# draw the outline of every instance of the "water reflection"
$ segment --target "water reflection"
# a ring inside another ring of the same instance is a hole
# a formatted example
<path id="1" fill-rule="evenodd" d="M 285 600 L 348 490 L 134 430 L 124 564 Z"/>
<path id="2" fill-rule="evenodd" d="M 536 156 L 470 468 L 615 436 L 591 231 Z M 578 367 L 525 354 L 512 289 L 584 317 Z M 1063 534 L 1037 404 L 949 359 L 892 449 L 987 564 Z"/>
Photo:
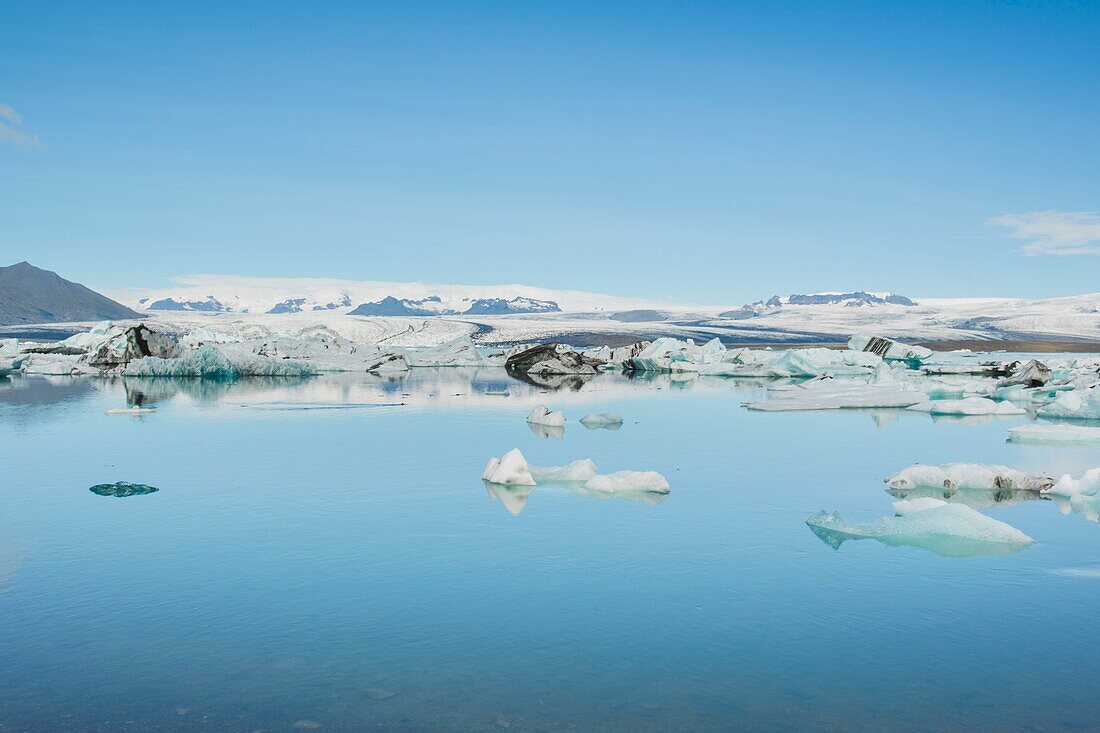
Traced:
<path id="1" fill-rule="evenodd" d="M 1017 504 L 1030 501 L 1048 500 L 1050 498 L 1036 490 L 1020 489 L 997 489 L 993 490 L 975 489 L 942 489 L 922 487 L 913 489 L 885 489 L 888 494 L 898 499 L 908 500 L 922 498 L 936 498 L 952 503 L 959 503 L 976 509 Z"/>
<path id="2" fill-rule="evenodd" d="M 552 426 L 536 423 L 526 422 L 528 428 L 537 436 L 542 439 L 552 438 L 560 440 L 564 437 L 565 431 L 565 426 Z"/>
<path id="3" fill-rule="evenodd" d="M 652 505 L 658 505 L 668 499 L 669 494 L 656 492 L 636 491 L 601 492 L 586 488 L 583 482 L 544 482 L 536 486 L 518 486 L 498 484 L 483 480 L 482 482 L 489 496 L 493 499 L 500 502 L 512 516 L 518 516 L 526 507 L 529 499 L 536 489 L 564 489 L 583 498 L 601 500 L 616 499 Z"/>

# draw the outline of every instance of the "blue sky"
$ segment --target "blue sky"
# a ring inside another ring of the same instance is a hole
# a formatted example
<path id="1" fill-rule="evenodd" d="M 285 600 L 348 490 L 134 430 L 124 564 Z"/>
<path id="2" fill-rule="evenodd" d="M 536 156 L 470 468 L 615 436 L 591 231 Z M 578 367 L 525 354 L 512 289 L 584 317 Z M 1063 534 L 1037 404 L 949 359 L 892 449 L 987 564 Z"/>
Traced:
<path id="1" fill-rule="evenodd" d="M 862 288 L 928 296 L 985 295 L 1057 296 L 1100 289 L 1100 3 L 696 3 L 258 4 L 198 3 L 4 4 L 0 32 L 0 265 L 24 259 L 97 287 L 155 286 L 173 275 L 200 273 L 539 285 L 697 302 L 736 303 L 780 293 Z"/>

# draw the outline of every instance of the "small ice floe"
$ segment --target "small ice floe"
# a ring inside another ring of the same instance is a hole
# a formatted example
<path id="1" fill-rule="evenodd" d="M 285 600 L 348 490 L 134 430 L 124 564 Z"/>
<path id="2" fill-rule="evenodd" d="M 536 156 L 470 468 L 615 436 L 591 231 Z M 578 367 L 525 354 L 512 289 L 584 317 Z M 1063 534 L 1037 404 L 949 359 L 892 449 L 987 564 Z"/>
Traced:
<path id="1" fill-rule="evenodd" d="M 598 469 L 591 459 L 581 459 L 570 463 L 564 466 L 548 467 L 529 466 L 529 471 L 535 482 L 540 484 L 545 483 L 586 482 L 598 475 Z"/>
<path id="2" fill-rule="evenodd" d="M 904 516 L 919 511 L 945 505 L 948 503 L 944 500 L 932 497 L 919 497 L 914 499 L 900 500 L 892 503 L 892 506 L 897 516 Z"/>
<path id="3" fill-rule="evenodd" d="M 782 389 L 768 389 L 768 400 L 743 403 L 747 409 L 762 411 L 792 411 L 858 408 L 906 408 L 928 400 L 924 393 L 896 384 L 870 384 L 859 382 L 828 380 L 816 380 L 799 385 L 791 385 Z"/>
<path id="4" fill-rule="evenodd" d="M 123 481 L 110 484 L 101 484 L 90 487 L 91 492 L 100 496 L 121 498 L 151 494 L 159 491 L 159 489 L 148 485 L 131 483 Z"/>
<path id="5" fill-rule="evenodd" d="M 151 408 L 138 406 L 134 406 L 129 408 L 111 408 L 104 411 L 108 415 L 129 415 L 136 416 L 154 413 L 156 408 Z"/>
<path id="6" fill-rule="evenodd" d="M 528 464 L 520 450 L 516 448 L 506 453 L 500 458 L 490 458 L 483 473 L 482 479 L 495 484 L 508 485 L 523 485 L 532 486 L 536 485 Z"/>
<path id="7" fill-rule="evenodd" d="M 1054 485 L 1054 478 L 1033 476 L 1005 466 L 970 463 L 953 463 L 941 465 L 918 464 L 907 468 L 886 479 L 885 483 L 892 489 L 932 488 L 937 489 L 990 490 L 1015 489 L 1041 491 Z"/>
<path id="8" fill-rule="evenodd" d="M 1039 408 L 1037 415 L 1043 418 L 1079 419 L 1092 420 L 1100 420 L 1100 387 L 1094 387 L 1090 389 L 1060 392 L 1051 403 Z"/>
<path id="9" fill-rule="evenodd" d="M 891 339 L 863 334 L 855 334 L 848 340 L 848 349 L 855 351 L 873 353 L 886 360 L 910 361 L 919 362 L 929 358 L 933 355 L 933 351 L 924 347 L 908 345 Z"/>
<path id="10" fill-rule="evenodd" d="M 486 390 L 482 393 L 486 396 L 499 397 L 510 397 L 510 391 L 506 389 L 504 390 Z"/>
<path id="11" fill-rule="evenodd" d="M 564 427 L 566 419 L 563 411 L 551 411 L 542 405 L 537 405 L 529 414 L 527 418 L 528 423 L 534 425 L 540 425 L 550 427 Z"/>
<path id="12" fill-rule="evenodd" d="M 629 492 L 640 492 L 669 493 L 670 487 L 666 478 L 656 471 L 643 471 L 623 470 L 608 474 L 594 476 L 583 485 L 586 490 L 608 493 Z"/>
<path id="13" fill-rule="evenodd" d="M 1094 427 L 1075 425 L 1051 424 L 1028 424 L 1007 429 L 1009 433 L 1009 441 L 1020 443 L 1084 444 L 1100 444 L 1100 427 Z"/>
<path id="14" fill-rule="evenodd" d="M 851 524 L 844 521 L 837 512 L 829 513 L 821 511 L 808 518 L 806 523 L 818 537 L 836 550 L 847 540 L 872 539 L 891 546 L 913 546 L 947 556 L 958 557 L 1001 554 L 1016 551 L 1034 543 L 1033 539 L 1011 525 L 991 518 L 963 504 L 952 504 L 933 501 L 918 505 L 912 501 L 903 507 L 901 516 L 884 517 L 867 524 Z"/>
<path id="15" fill-rule="evenodd" d="M 1076 479 L 1069 475 L 1064 475 L 1043 493 L 1050 495 L 1067 497 L 1084 496 L 1094 496 L 1100 493 L 1100 468 L 1094 468 L 1084 473 L 1081 478 Z"/>
<path id="16" fill-rule="evenodd" d="M 919 403 L 906 408 L 913 411 L 927 412 L 933 415 L 964 416 L 977 416 L 988 415 L 1005 416 L 1026 414 L 1026 410 L 1007 402 L 999 402 L 983 397 L 968 397 L 963 399 L 933 400 Z"/>
<path id="17" fill-rule="evenodd" d="M 618 430 L 623 424 L 623 417 L 617 412 L 607 412 L 605 413 L 591 413 L 581 418 L 580 423 L 585 427 L 589 429 L 605 429 Z"/>

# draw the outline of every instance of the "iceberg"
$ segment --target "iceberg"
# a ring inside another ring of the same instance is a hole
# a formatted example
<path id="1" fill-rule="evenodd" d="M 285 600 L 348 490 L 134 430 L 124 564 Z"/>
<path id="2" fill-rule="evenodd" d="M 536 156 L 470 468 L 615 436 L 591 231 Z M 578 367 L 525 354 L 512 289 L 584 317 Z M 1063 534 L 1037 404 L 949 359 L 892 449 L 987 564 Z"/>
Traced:
<path id="1" fill-rule="evenodd" d="M 1100 387 L 1094 387 L 1087 390 L 1079 390 L 1060 392 L 1052 402 L 1038 409 L 1037 416 L 1045 418 L 1100 420 Z"/>
<path id="2" fill-rule="evenodd" d="M 532 486 L 536 485 L 528 464 L 520 450 L 516 448 L 506 453 L 500 458 L 491 457 L 483 472 L 483 480 L 493 484 Z"/>
<path id="3" fill-rule="evenodd" d="M 661 474 L 654 471 L 643 471 L 623 470 L 609 474 L 594 476 L 583 485 L 586 490 L 608 493 L 625 492 L 633 491 L 644 492 L 669 493 L 670 487 L 668 482 Z"/>
<path id="4" fill-rule="evenodd" d="M 601 428 L 610 429 L 617 429 L 623 425 L 623 417 L 618 412 L 608 412 L 606 413 L 591 413 L 581 418 L 580 423 L 590 429 L 597 429 Z"/>
<path id="5" fill-rule="evenodd" d="M 998 386 L 1003 387 L 1018 385 L 1034 388 L 1043 386 L 1051 379 L 1052 371 L 1048 366 L 1041 362 L 1033 359 L 1022 365 L 1018 362 L 1008 365 L 1010 372 L 1008 376 L 998 381 Z"/>
<path id="6" fill-rule="evenodd" d="M 524 349 L 507 357 L 505 363 L 506 370 L 513 373 L 543 376 L 552 375 L 595 375 L 599 366 L 604 363 L 578 352 L 567 346 L 555 343 L 548 343 Z"/>
<path id="7" fill-rule="evenodd" d="M 598 471 L 593 461 L 589 459 L 581 459 L 570 463 L 564 466 L 552 467 L 545 467 L 529 466 L 530 473 L 536 483 L 557 483 L 586 482 L 598 475 Z"/>
<path id="8" fill-rule="evenodd" d="M 941 465 L 929 465 L 919 464 L 909 467 L 886 479 L 886 484 L 892 489 L 912 489 L 921 488 L 977 490 L 1020 489 L 1038 491 L 1050 488 L 1054 483 L 1054 479 L 1046 477 L 1035 477 L 1005 466 L 970 463 L 952 463 Z"/>
<path id="9" fill-rule="evenodd" d="M 1016 551 L 1034 543 L 1033 539 L 1011 525 L 991 518 L 963 504 L 934 503 L 923 507 L 917 506 L 904 507 L 902 516 L 884 517 L 868 524 L 851 524 L 844 521 L 837 512 L 829 513 L 821 511 L 808 518 L 805 522 L 820 539 L 837 550 L 847 540 L 872 539 L 891 546 L 913 546 L 947 556 L 958 557 L 1001 554 Z"/>
<path id="10" fill-rule="evenodd" d="M 1001 415 L 1005 416 L 1026 414 L 1026 410 L 1007 402 L 997 402 L 991 399 L 983 397 L 968 397 L 963 399 L 947 400 L 931 400 L 912 405 L 909 410 L 925 412 L 935 415 L 969 416 L 974 415 Z"/>
<path id="11" fill-rule="evenodd" d="M 1094 496 L 1100 492 L 1100 468 L 1094 468 L 1084 473 L 1080 479 L 1075 479 L 1069 475 L 1063 475 L 1059 480 L 1046 490 L 1043 494 L 1066 497 L 1080 496 L 1085 497 Z"/>
<path id="12" fill-rule="evenodd" d="M 316 370 L 310 365 L 287 359 L 276 359 L 247 353 L 235 353 L 231 356 L 221 349 L 225 347 L 205 346 L 178 358 L 145 357 L 129 362 L 122 373 L 126 376 L 139 377 L 188 377 L 228 381 L 244 377 L 306 377 L 316 375 Z"/>
<path id="13" fill-rule="evenodd" d="M 407 354 L 408 363 L 413 367 L 485 366 L 500 366 L 499 362 L 490 357 L 481 354 L 472 340 L 468 337 L 461 337 L 435 347 L 416 350 L 410 350 Z"/>
<path id="14" fill-rule="evenodd" d="M 565 421 L 564 411 L 550 411 L 544 405 L 539 405 L 532 409 L 527 418 L 528 424 L 550 427 L 564 427 Z"/>
<path id="15" fill-rule="evenodd" d="M 766 400 L 743 403 L 747 409 L 762 411 L 787 411 L 862 408 L 904 408 L 927 401 L 926 394 L 901 384 L 854 382 L 826 378 L 781 388 L 768 389 Z"/>
<path id="16" fill-rule="evenodd" d="M 929 358 L 933 355 L 933 351 L 924 347 L 907 345 L 890 339 L 863 334 L 855 334 L 848 340 L 848 348 L 853 351 L 873 353 L 886 360 L 893 360 L 919 362 Z"/>
<path id="17" fill-rule="evenodd" d="M 1051 424 L 1028 424 L 1007 429 L 1009 433 L 1009 441 L 1021 443 L 1090 444 L 1100 443 L 1100 427 L 1090 427 L 1075 425 Z"/>

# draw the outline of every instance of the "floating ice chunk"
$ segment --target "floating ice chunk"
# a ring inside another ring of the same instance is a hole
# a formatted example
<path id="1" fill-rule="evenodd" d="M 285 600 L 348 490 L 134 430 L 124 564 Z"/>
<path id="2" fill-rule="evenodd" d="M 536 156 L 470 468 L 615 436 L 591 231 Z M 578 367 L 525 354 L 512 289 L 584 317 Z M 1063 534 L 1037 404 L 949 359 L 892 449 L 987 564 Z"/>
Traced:
<path id="1" fill-rule="evenodd" d="M 593 461 L 589 459 L 580 459 L 564 466 L 548 467 L 529 466 L 530 474 L 537 483 L 568 482 L 585 482 L 597 476 L 598 471 Z"/>
<path id="2" fill-rule="evenodd" d="M 1046 418 L 1050 417 L 1055 418 L 1100 420 L 1100 386 L 1087 390 L 1077 390 L 1058 393 L 1054 401 L 1038 410 L 1036 415 Z"/>
<path id="3" fill-rule="evenodd" d="M 1028 387 L 1038 387 L 1047 383 L 1052 375 L 1052 370 L 1044 363 L 1033 359 L 1022 365 L 1018 362 L 1010 366 L 1010 375 L 998 381 L 998 386 L 1020 385 Z"/>
<path id="4" fill-rule="evenodd" d="M 377 374 L 391 374 L 407 372 L 410 368 L 410 363 L 406 356 L 399 354 L 386 354 L 373 363 L 366 366 L 366 371 Z"/>
<path id="5" fill-rule="evenodd" d="M 852 524 L 844 522 L 838 513 L 817 512 L 805 522 L 823 541 L 836 549 L 846 540 L 873 539 L 889 545 L 915 546 L 948 556 L 965 556 L 998 554 L 1015 551 L 1034 543 L 1033 539 L 1012 526 L 989 517 L 963 504 L 944 504 L 894 517 L 884 517 L 868 524 Z"/>
<path id="6" fill-rule="evenodd" d="M 896 516 L 902 516 L 948 504 L 944 500 L 932 497 L 919 497 L 914 499 L 900 500 L 892 503 Z"/>
<path id="7" fill-rule="evenodd" d="M 527 422 L 534 425 L 540 425 L 550 427 L 563 427 L 565 422 L 564 412 L 560 411 L 551 411 L 542 405 L 537 405 L 529 414 L 527 418 Z"/>
<path id="8" fill-rule="evenodd" d="M 1100 427 L 1090 427 L 1075 425 L 1049 424 L 1028 424 L 1008 429 L 1010 442 L 1039 443 L 1100 443 Z"/>
<path id="9" fill-rule="evenodd" d="M 596 476 L 587 481 L 584 485 L 584 489 L 609 493 L 633 491 L 668 493 L 670 489 L 669 483 L 661 474 L 654 471 L 640 471 L 624 470 L 609 474 Z"/>
<path id="10" fill-rule="evenodd" d="M 500 364 L 490 357 L 481 354 L 472 340 L 468 337 L 461 337 L 436 347 L 409 351 L 407 357 L 410 365 L 414 367 L 482 366 L 492 366 Z"/>
<path id="11" fill-rule="evenodd" d="M 123 372 L 127 376 L 152 377 L 194 377 L 219 380 L 234 380 L 240 377 L 260 376 L 269 377 L 302 377 L 314 375 L 317 371 L 309 365 L 287 359 L 278 359 L 236 352 L 232 357 L 219 347 L 206 346 L 174 359 L 147 357 L 131 361 Z"/>
<path id="12" fill-rule="evenodd" d="M 1051 487 L 1043 493 L 1059 496 L 1071 497 L 1076 496 L 1093 496 L 1100 492 L 1100 467 L 1085 472 L 1080 479 L 1075 479 L 1069 475 L 1064 475 Z"/>
<path id="13" fill-rule="evenodd" d="M 1005 466 L 970 463 L 953 463 L 941 465 L 929 465 L 919 464 L 909 467 L 886 479 L 887 485 L 892 489 L 909 489 L 922 488 L 991 490 L 1010 489 L 1043 490 L 1053 485 L 1054 479 L 1045 477 L 1036 477 Z"/>
<path id="14" fill-rule="evenodd" d="M 612 427 L 617 428 L 623 424 L 623 417 L 617 412 L 607 412 L 605 413 L 591 413 L 580 419 L 580 423 L 586 427 L 591 429 Z"/>
<path id="15" fill-rule="evenodd" d="M 787 389 L 769 389 L 767 400 L 744 403 L 749 410 L 771 411 L 820 410 L 854 408 L 903 408 L 926 401 L 925 393 L 892 384 L 872 384 L 834 380 L 817 380 L 801 385 L 792 385 Z"/>
<path id="16" fill-rule="evenodd" d="M 934 352 L 924 347 L 908 345 L 889 339 L 863 334 L 855 334 L 848 340 L 848 348 L 854 351 L 874 353 L 884 359 L 891 360 L 922 361 L 931 357 Z"/>
<path id="17" fill-rule="evenodd" d="M 128 408 L 113 408 L 105 410 L 107 415 L 140 415 L 155 413 L 155 408 L 151 408 L 136 406 Z"/>
<path id="18" fill-rule="evenodd" d="M 530 468 L 525 458 L 517 447 L 506 453 L 500 458 L 490 458 L 483 473 L 482 479 L 495 484 L 510 485 L 523 485 L 532 486 L 537 485 L 531 473 Z"/>
<path id="19" fill-rule="evenodd" d="M 925 412 L 935 415 L 957 415 L 961 416 L 974 415 L 1015 415 L 1026 414 L 1026 410 L 1006 402 L 999 402 L 983 397 L 968 397 L 963 399 L 951 400 L 932 400 L 912 405 L 909 410 Z"/>

